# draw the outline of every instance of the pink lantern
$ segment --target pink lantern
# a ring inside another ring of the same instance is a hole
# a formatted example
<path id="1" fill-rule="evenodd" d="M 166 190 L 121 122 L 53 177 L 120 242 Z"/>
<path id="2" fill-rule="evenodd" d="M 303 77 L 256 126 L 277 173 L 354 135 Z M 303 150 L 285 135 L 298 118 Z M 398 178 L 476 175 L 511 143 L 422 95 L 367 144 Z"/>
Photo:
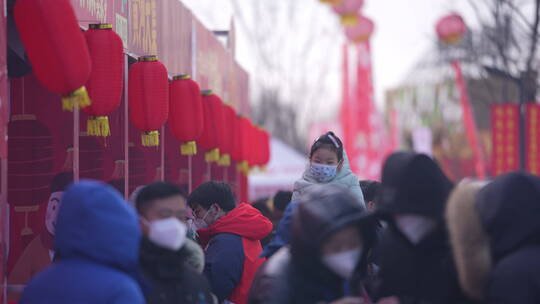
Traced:
<path id="1" fill-rule="evenodd" d="M 467 30 L 467 27 L 463 19 L 460 15 L 456 13 L 451 14 L 441 18 L 436 25 L 436 31 L 439 38 L 443 41 L 448 44 L 456 44 L 460 42 L 463 38 Z"/>
<path id="2" fill-rule="evenodd" d="M 342 24 L 349 26 L 357 23 L 359 10 L 363 7 L 364 0 L 342 0 L 337 3 L 333 4 L 333 11 L 340 15 Z"/>
<path id="3" fill-rule="evenodd" d="M 352 41 L 357 43 L 361 43 L 366 41 L 370 38 L 374 31 L 374 23 L 368 18 L 364 16 L 358 15 L 358 21 L 355 26 L 345 27 L 345 34 L 348 39 Z"/>

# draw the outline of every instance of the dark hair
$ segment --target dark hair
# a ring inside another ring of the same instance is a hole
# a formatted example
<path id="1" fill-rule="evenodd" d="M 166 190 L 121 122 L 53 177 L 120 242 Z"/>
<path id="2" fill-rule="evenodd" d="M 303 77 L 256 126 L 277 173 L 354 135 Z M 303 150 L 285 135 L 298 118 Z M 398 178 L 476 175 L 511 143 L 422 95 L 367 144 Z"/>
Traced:
<path id="1" fill-rule="evenodd" d="M 263 198 L 256 200 L 252 205 L 254 208 L 260 211 L 262 215 L 269 219 L 271 218 L 272 214 L 272 213 L 269 207 L 268 206 L 268 199 L 270 198 Z"/>
<path id="2" fill-rule="evenodd" d="M 194 208 L 197 204 L 207 210 L 214 204 L 216 204 L 222 209 L 227 212 L 235 208 L 235 201 L 234 196 L 229 185 L 222 182 L 210 181 L 201 185 L 194 190 L 189 196 L 187 200 L 190 207 Z"/>
<path id="3" fill-rule="evenodd" d="M 152 204 L 154 200 L 163 199 L 179 195 L 185 198 L 185 195 L 180 188 L 176 185 L 171 183 L 165 182 L 155 182 L 143 187 L 138 193 L 136 197 L 135 203 L 138 213 L 142 213 Z"/>
<path id="4" fill-rule="evenodd" d="M 284 211 L 290 202 L 292 198 L 292 192 L 290 191 L 278 191 L 275 195 L 273 201 L 274 199 L 274 207 L 280 211 Z"/>
<path id="5" fill-rule="evenodd" d="M 379 194 L 381 186 L 381 183 L 373 180 L 363 180 L 359 182 L 363 195 L 365 202 L 368 203 L 366 202 L 376 201 L 376 199 Z"/>
<path id="6" fill-rule="evenodd" d="M 327 132 L 319 137 L 313 144 L 311 148 L 309 157 L 311 159 L 314 153 L 318 150 L 322 148 L 328 149 L 336 153 L 339 161 L 343 160 L 343 145 L 341 140 L 332 132 Z"/>

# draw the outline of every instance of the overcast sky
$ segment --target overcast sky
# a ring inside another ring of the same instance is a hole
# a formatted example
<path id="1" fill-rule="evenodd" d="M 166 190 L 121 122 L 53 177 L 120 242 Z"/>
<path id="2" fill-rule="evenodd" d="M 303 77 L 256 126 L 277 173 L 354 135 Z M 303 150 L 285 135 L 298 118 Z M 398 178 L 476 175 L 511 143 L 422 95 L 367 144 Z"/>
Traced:
<path id="1" fill-rule="evenodd" d="M 374 68 L 374 78 L 377 104 L 381 106 L 384 102 L 383 98 L 385 90 L 398 86 L 412 66 L 420 59 L 429 48 L 435 38 L 434 25 L 438 18 L 451 11 L 456 11 L 462 14 L 468 24 L 474 27 L 477 23 L 473 12 L 468 5 L 468 0 L 366 0 L 364 14 L 374 20 L 376 28 L 372 41 Z M 210 29 L 227 29 L 234 12 L 230 0 L 182 0 Z M 249 72 L 254 73 L 254 69 L 256 60 L 250 51 L 253 47 L 243 34 L 241 28 L 237 27 L 238 32 L 237 53 L 237 59 Z M 340 88 L 339 77 L 335 77 L 335 83 L 327 84 L 329 90 L 336 92 L 331 103 L 335 107 L 339 102 L 339 97 Z M 325 6 L 316 0 L 310 0 L 306 5 Z M 240 5 L 245 1 L 275 1 L 273 0 L 236 0 Z M 322 14 L 320 18 L 335 18 L 334 14 Z"/>

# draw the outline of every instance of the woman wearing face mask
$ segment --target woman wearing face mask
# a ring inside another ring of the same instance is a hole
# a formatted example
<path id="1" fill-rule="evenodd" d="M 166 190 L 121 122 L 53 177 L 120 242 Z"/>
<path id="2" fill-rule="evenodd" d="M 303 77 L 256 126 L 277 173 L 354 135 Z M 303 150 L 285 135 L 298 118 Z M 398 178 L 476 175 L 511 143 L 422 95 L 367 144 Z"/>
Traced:
<path id="1" fill-rule="evenodd" d="M 377 297 L 384 298 L 381 303 L 398 303 L 402 304 L 415 303 L 429 304 L 458 303 L 466 303 L 465 298 L 460 290 L 445 227 L 444 214 L 446 201 L 453 186 L 435 161 L 426 155 L 409 152 L 399 152 L 391 155 L 384 164 L 382 175 L 382 186 L 377 214 L 388 223 L 388 227 L 383 234 L 376 250 L 380 268 L 379 276 L 380 280 L 377 290 Z"/>
<path id="2" fill-rule="evenodd" d="M 366 216 L 365 211 L 350 192 L 338 185 L 318 185 L 310 188 L 302 197 L 293 218 L 291 245 L 281 249 L 262 267 L 254 281 L 250 294 L 249 304 L 264 303 L 284 303 L 313 304 L 318 303 L 349 304 L 370 303 L 364 284 L 367 276 L 367 261 L 375 236 L 375 222 Z"/>

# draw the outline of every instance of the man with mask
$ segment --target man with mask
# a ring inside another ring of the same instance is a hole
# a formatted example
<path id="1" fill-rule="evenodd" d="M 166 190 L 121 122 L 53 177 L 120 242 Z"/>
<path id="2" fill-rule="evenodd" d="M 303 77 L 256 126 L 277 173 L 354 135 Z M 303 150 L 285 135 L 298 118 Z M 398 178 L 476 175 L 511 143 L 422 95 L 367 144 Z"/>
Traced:
<path id="1" fill-rule="evenodd" d="M 377 295 L 382 298 L 393 298 L 401 304 L 416 303 L 428 304 L 464 303 L 464 297 L 460 291 L 449 245 L 448 236 L 445 228 L 444 213 L 446 201 L 453 186 L 435 161 L 426 155 L 409 152 L 399 152 L 391 155 L 384 164 L 382 175 L 382 186 L 377 214 L 388 223 L 388 228 L 384 232 L 377 249 L 380 270 L 379 274 L 380 280 Z"/>
<path id="2" fill-rule="evenodd" d="M 191 241 L 186 237 L 187 228 L 185 223 L 186 219 L 186 200 L 178 186 L 163 182 L 156 182 L 142 188 L 137 195 L 135 203 L 140 218 L 143 235 L 140 252 L 140 265 L 146 277 L 151 283 L 152 287 L 146 298 L 148 303 L 195 303 L 206 304 L 215 302 L 207 280 L 193 268 L 192 246 L 188 245 Z"/>
<path id="3" fill-rule="evenodd" d="M 55 232 L 58 213 L 61 203 L 61 199 L 65 189 L 73 182 L 73 176 L 72 172 L 62 172 L 55 175 L 52 180 L 49 199 L 47 205 L 45 217 L 45 229 L 31 241 L 17 261 L 9 276 L 8 281 L 11 286 L 21 286 L 27 283 L 34 275 L 42 270 L 46 267 L 53 261 L 55 254 L 53 247 L 53 243 Z M 18 292 L 14 291 L 9 293 L 10 300 L 16 300 L 18 296 Z"/>
<path id="4" fill-rule="evenodd" d="M 193 211 L 200 243 L 205 249 L 206 264 L 204 272 L 210 282 L 213 292 L 218 298 L 220 302 L 227 301 L 237 304 L 247 304 L 247 296 L 257 269 L 265 260 L 259 257 L 262 251 L 260 241 L 272 231 L 272 223 L 257 210 L 248 204 L 243 203 L 236 206 L 233 194 L 229 186 L 223 183 L 211 181 L 201 185 L 191 193 L 188 199 L 188 203 Z"/>

